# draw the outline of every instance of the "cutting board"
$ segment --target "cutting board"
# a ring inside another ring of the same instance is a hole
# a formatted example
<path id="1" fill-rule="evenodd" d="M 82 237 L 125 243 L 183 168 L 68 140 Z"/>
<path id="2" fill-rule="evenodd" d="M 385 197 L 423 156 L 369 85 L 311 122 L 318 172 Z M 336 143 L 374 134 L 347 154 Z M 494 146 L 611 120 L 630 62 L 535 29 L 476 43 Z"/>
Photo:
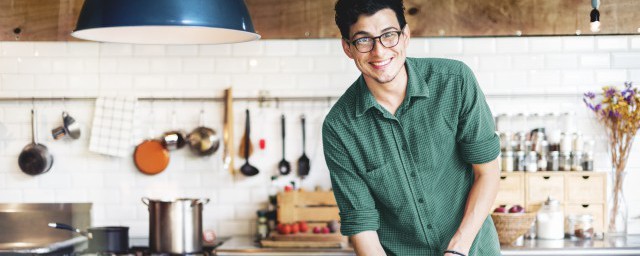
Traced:
<path id="1" fill-rule="evenodd" d="M 304 233 L 292 234 L 284 235 L 275 233 L 270 235 L 268 238 L 261 241 L 263 247 L 292 248 L 341 248 L 346 247 L 348 240 L 347 236 L 343 236 L 339 233 L 322 234 Z"/>

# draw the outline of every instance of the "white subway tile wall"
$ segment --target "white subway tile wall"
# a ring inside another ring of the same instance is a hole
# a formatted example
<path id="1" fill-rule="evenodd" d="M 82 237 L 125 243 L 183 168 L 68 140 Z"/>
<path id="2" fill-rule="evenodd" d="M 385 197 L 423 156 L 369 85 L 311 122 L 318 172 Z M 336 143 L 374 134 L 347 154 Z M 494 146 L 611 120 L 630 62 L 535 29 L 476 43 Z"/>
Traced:
<path id="1" fill-rule="evenodd" d="M 331 102 L 271 102 L 260 107 L 256 102 L 235 102 L 235 145 L 239 146 L 243 132 L 246 108 L 250 108 L 254 151 L 249 161 L 261 171 L 256 177 L 233 176 L 222 168 L 221 150 L 209 157 L 197 157 L 186 148 L 171 152 L 170 164 L 164 172 L 153 176 L 144 175 L 137 171 L 131 157 L 118 158 L 94 154 L 87 150 L 94 105 L 93 101 L 30 101 L 31 97 L 55 97 L 126 95 L 141 97 L 220 97 L 226 87 L 234 87 L 234 95 L 256 97 L 262 89 L 272 96 L 338 96 L 360 75 L 351 60 L 345 56 L 338 39 L 311 39 L 306 40 L 264 40 L 232 45 L 175 46 L 111 44 L 83 42 L 0 42 L 0 97 L 24 97 L 19 101 L 0 101 L 0 203 L 39 202 L 93 202 L 92 220 L 94 225 L 130 225 L 132 236 L 148 236 L 148 211 L 141 198 L 207 197 L 212 200 L 204 208 L 204 228 L 223 236 L 254 233 L 256 210 L 266 207 L 269 181 L 282 157 L 279 118 L 283 112 L 286 116 L 286 158 L 294 165 L 302 153 L 300 115 L 307 115 L 307 153 L 313 162 L 321 153 L 320 126 Z M 411 38 L 408 56 L 453 58 L 466 62 L 475 72 L 494 114 L 536 111 L 540 113 L 568 111 L 577 113 L 575 127 L 598 141 L 597 147 L 604 152 L 598 154 L 596 165 L 601 172 L 609 169 L 604 151 L 606 143 L 601 129 L 583 105 L 580 94 L 607 85 L 621 85 L 625 81 L 640 83 L 640 36 L 569 36 L 557 37 L 457 38 Z M 181 129 L 187 132 L 199 125 L 199 111 L 205 109 L 205 124 L 221 132 L 223 105 L 219 102 L 176 101 L 139 102 L 137 112 L 136 143 L 148 137 L 150 130 L 156 136 L 169 129 Z M 23 174 L 17 164 L 17 156 L 31 138 L 29 110 L 33 107 L 39 109 L 38 140 L 49 147 L 56 160 L 50 172 L 34 177 Z M 629 232 L 640 233 L 640 188 L 632 185 L 640 183 L 640 143 L 636 140 L 630 160 L 626 192 L 629 209 Z M 82 138 L 54 141 L 49 130 L 62 124 L 60 113 L 66 109 L 83 127 Z M 303 188 L 330 187 L 325 164 L 320 163 L 302 183 Z M 571 93 L 576 96 L 556 97 L 507 96 L 524 94 Z M 257 141 L 265 140 L 265 149 L 259 149 Z M 278 184 L 287 184 L 293 177 L 285 177 Z M 245 162 L 237 156 L 236 168 Z M 176 112 L 176 123 L 172 122 L 172 112 Z"/>

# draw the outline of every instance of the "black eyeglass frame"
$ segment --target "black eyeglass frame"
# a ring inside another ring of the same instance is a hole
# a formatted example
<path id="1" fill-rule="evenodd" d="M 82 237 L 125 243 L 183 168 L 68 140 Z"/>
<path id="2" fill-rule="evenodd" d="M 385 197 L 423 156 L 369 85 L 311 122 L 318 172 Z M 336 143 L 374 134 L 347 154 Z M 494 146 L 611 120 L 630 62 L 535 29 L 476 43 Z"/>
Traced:
<path id="1" fill-rule="evenodd" d="M 386 48 L 390 48 L 394 47 L 399 43 L 401 34 L 404 34 L 403 30 L 399 30 L 401 31 L 392 31 L 386 32 L 376 37 L 363 37 L 349 41 L 349 39 L 344 39 L 349 45 L 353 45 L 359 53 L 366 53 L 370 52 L 375 48 L 376 42 L 380 42 L 380 45 L 384 46 Z M 355 42 L 363 38 L 369 38 L 373 40 L 373 43 L 371 47 L 372 48 L 367 51 L 360 51 Z M 381 39 L 384 35 L 385 35 L 389 33 L 395 33 L 398 35 L 398 39 L 394 45 L 388 46 L 383 43 Z"/>

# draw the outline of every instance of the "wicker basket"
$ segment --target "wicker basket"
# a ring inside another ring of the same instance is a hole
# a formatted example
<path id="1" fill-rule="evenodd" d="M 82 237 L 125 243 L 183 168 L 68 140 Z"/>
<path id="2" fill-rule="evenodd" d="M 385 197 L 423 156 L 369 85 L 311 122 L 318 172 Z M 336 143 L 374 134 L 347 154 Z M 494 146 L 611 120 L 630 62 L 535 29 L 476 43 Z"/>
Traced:
<path id="1" fill-rule="evenodd" d="M 531 227 L 536 217 L 536 213 L 492 213 L 491 216 L 495 225 L 498 235 L 500 243 L 509 245 L 516 241 L 519 237 L 525 234 Z"/>

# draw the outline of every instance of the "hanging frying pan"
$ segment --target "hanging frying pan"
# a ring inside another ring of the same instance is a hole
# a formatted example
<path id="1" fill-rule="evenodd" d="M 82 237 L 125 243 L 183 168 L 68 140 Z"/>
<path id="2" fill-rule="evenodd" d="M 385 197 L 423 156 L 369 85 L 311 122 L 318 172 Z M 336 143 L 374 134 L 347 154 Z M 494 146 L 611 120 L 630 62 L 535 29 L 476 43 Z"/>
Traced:
<path id="1" fill-rule="evenodd" d="M 32 120 L 32 143 L 25 146 L 19 156 L 19 166 L 24 173 L 31 175 L 36 175 L 44 173 L 49 171 L 53 163 L 53 156 L 49 152 L 46 146 L 37 142 L 37 123 L 36 114 L 34 109 L 31 110 Z"/>
<path id="2" fill-rule="evenodd" d="M 151 139 L 144 141 L 137 146 L 134 153 L 134 162 L 139 171 L 145 174 L 154 175 L 161 172 L 168 166 L 169 160 L 169 152 L 163 145 L 160 141 Z"/>
<path id="3" fill-rule="evenodd" d="M 150 115 L 152 119 L 151 126 L 148 131 L 148 139 L 140 143 L 136 148 L 134 152 L 134 162 L 138 170 L 143 173 L 149 175 L 154 175 L 160 173 L 168 166 L 170 157 L 168 149 L 163 144 L 161 140 L 153 139 L 154 133 L 152 130 L 155 123 L 155 119 L 153 101 L 151 102 L 151 111 Z"/>

